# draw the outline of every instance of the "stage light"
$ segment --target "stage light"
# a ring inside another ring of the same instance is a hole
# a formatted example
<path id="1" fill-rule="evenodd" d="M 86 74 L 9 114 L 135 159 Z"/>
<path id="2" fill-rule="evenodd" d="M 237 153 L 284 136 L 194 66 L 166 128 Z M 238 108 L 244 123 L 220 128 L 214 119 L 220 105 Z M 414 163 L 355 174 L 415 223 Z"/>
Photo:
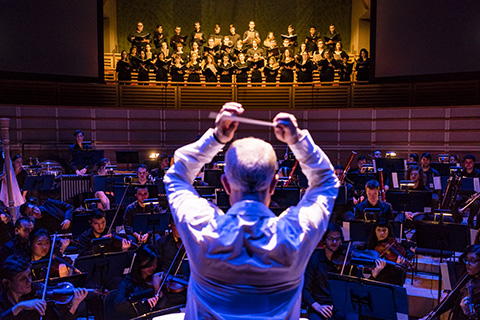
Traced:
<path id="1" fill-rule="evenodd" d="M 396 152 L 392 151 L 387 151 L 386 154 L 386 158 L 391 158 L 396 157 Z"/>
<path id="2" fill-rule="evenodd" d="M 154 153 L 156 152 L 152 153 L 149 155 L 149 159 L 153 159 L 151 160 L 158 158 L 160 154 L 158 153 Z"/>

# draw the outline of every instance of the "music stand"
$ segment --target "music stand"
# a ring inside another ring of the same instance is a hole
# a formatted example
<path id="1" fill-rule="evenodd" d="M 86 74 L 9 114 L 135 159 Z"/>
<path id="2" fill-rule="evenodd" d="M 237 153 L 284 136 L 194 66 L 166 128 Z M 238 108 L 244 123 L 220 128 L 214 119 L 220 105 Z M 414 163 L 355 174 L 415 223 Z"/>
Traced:
<path id="1" fill-rule="evenodd" d="M 50 175 L 34 176 L 28 175 L 25 180 L 24 185 L 22 190 L 25 191 L 47 191 L 52 189 L 55 177 L 54 175 Z"/>
<path id="2" fill-rule="evenodd" d="M 218 207 L 224 211 L 227 211 L 231 206 L 229 199 L 229 195 L 223 190 L 219 190 L 217 189 L 215 193 L 216 199 L 216 203 Z"/>
<path id="3" fill-rule="evenodd" d="M 349 319 L 353 318 L 362 319 L 366 319 L 363 317 L 373 317 L 376 319 L 408 319 L 408 299 L 406 289 L 402 287 L 381 282 L 343 275 L 328 273 L 328 281 L 330 288 L 330 292 L 334 307 L 334 313 L 342 316 L 342 319 Z"/>
<path id="4" fill-rule="evenodd" d="M 391 204 L 394 211 L 401 212 L 409 211 L 412 212 L 431 212 L 432 204 L 432 191 L 408 190 L 394 190 L 387 192 L 386 197 L 387 195 L 386 201 Z"/>
<path id="5" fill-rule="evenodd" d="M 436 250 L 440 250 L 440 263 L 442 263 L 444 251 L 463 252 L 466 247 L 471 244 L 471 237 L 470 228 L 468 225 L 464 225 L 452 223 L 446 223 L 441 220 L 440 222 L 424 221 L 415 221 L 416 231 L 416 237 L 417 247 Z M 438 299 L 440 301 L 441 294 L 442 276 L 440 272 L 439 276 Z"/>
<path id="6" fill-rule="evenodd" d="M 109 175 L 98 175 L 94 176 L 94 192 L 100 191 L 109 192 L 114 192 L 114 187 L 118 179 L 116 177 Z"/>
<path id="7" fill-rule="evenodd" d="M 135 164 L 139 163 L 139 152 L 136 150 L 125 150 L 121 151 L 116 151 L 116 158 L 117 164 L 127 164 L 127 168 L 128 168 L 130 164 Z"/>
<path id="8" fill-rule="evenodd" d="M 169 224 L 170 214 L 166 214 L 162 213 L 158 214 L 136 214 L 134 218 L 133 224 L 133 228 L 136 232 L 140 232 L 144 233 L 151 232 L 155 233 L 155 230 L 159 231 L 160 230 L 167 230 Z"/>
<path id="9" fill-rule="evenodd" d="M 93 166 L 104 157 L 104 150 L 88 150 L 86 151 L 76 151 L 74 154 L 74 162 L 76 166 L 83 167 Z"/>
<path id="10" fill-rule="evenodd" d="M 338 190 L 338 194 L 337 197 L 335 201 L 335 205 L 346 205 L 348 202 L 347 189 L 345 185 L 341 185 Z"/>
<path id="11" fill-rule="evenodd" d="M 373 160 L 374 170 L 376 173 L 378 169 L 381 168 L 384 170 L 384 174 L 390 174 L 393 172 L 405 172 L 407 168 L 406 167 L 406 160 L 404 159 L 379 158 L 378 158 L 374 159 Z"/>
<path id="12" fill-rule="evenodd" d="M 373 222 L 366 222 L 363 220 L 352 220 L 343 223 L 344 235 L 346 240 L 366 242 L 369 240 L 370 234 L 375 231 L 373 230 L 375 223 Z M 391 222 L 392 230 L 396 239 L 402 239 L 402 223 L 398 221 Z"/>
<path id="13" fill-rule="evenodd" d="M 298 187 L 276 187 L 274 193 L 271 198 L 272 202 L 276 203 L 280 208 L 288 208 L 288 207 L 297 205 L 300 200 L 300 188 Z"/>
<path id="14" fill-rule="evenodd" d="M 75 267 L 87 274 L 86 282 L 85 286 L 89 288 L 97 288 L 101 287 L 109 290 L 116 289 L 120 283 L 125 273 L 125 270 L 130 268 L 134 254 L 133 249 L 126 252 L 119 252 L 102 254 L 98 254 L 80 257 L 75 260 Z"/>
<path id="15" fill-rule="evenodd" d="M 220 179 L 222 174 L 223 174 L 223 170 L 219 169 L 205 169 L 204 172 L 204 182 L 208 184 L 208 186 L 213 186 L 219 188 L 223 188 L 223 186 Z"/>
<path id="16" fill-rule="evenodd" d="M 78 213 L 73 216 L 72 227 L 72 236 L 77 237 L 80 235 L 86 230 L 90 228 L 90 222 L 89 224 L 91 210 L 84 213 Z M 111 223 L 115 214 L 115 210 L 106 210 L 105 212 L 106 220 L 106 224 L 108 227 Z M 117 219 L 113 226 L 115 227 L 123 225 L 122 219 Z"/>

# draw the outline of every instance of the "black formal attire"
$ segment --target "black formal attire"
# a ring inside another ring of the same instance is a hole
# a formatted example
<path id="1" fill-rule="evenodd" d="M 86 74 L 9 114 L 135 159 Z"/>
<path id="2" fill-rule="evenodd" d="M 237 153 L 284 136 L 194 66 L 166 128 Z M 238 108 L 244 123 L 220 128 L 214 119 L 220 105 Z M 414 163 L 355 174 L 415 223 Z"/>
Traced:
<path id="1" fill-rule="evenodd" d="M 167 82 L 168 80 L 168 69 L 169 63 L 165 61 L 160 61 L 162 60 L 157 59 L 155 63 L 154 68 L 156 72 L 156 81 L 161 82 Z"/>
<path id="2" fill-rule="evenodd" d="M 198 32 L 195 30 L 191 32 L 189 38 L 189 47 L 192 48 L 193 43 L 195 42 L 200 46 L 198 47 L 202 47 L 206 41 L 204 32 L 200 30 Z"/>
<path id="3" fill-rule="evenodd" d="M 425 183 L 428 188 L 433 189 L 434 189 L 434 177 L 440 175 L 439 172 L 431 167 L 426 171 L 422 169 L 422 170 L 424 173 L 426 178 Z"/>
<path id="4" fill-rule="evenodd" d="M 355 219 L 353 200 L 354 194 L 355 193 L 354 186 L 351 184 L 346 182 L 342 185 L 346 188 L 340 188 L 339 191 L 340 192 L 344 190 L 346 192 L 345 196 L 346 202 L 344 203 L 339 203 L 340 196 L 336 199 L 333 211 L 334 214 L 332 216 L 337 224 L 342 225 L 342 221 L 349 221 Z"/>
<path id="5" fill-rule="evenodd" d="M 182 35 L 178 35 L 176 34 L 174 35 L 173 35 L 170 41 L 170 45 L 173 50 L 176 51 L 177 45 L 178 43 L 182 43 L 184 46 L 185 48 L 185 42 L 186 36 Z"/>
<path id="6" fill-rule="evenodd" d="M 337 42 L 341 42 L 341 37 L 339 33 L 335 31 L 332 35 L 331 31 L 324 35 L 324 42 L 326 43 L 331 40 L 334 42 L 332 43 L 327 45 L 330 50 L 334 52 L 335 48 Z"/>
<path id="7" fill-rule="evenodd" d="M 220 82 L 229 83 L 233 82 L 232 81 L 232 77 L 234 69 L 233 65 L 231 63 L 227 63 L 226 66 L 223 62 L 217 67 L 220 78 Z"/>
<path id="8" fill-rule="evenodd" d="M 213 38 L 214 40 L 215 45 L 220 45 L 222 44 L 223 36 L 221 34 L 213 33 L 215 34 L 211 34 L 210 33 L 209 38 Z"/>
<path id="9" fill-rule="evenodd" d="M 345 65 L 343 62 L 340 62 L 338 66 L 340 71 L 339 75 L 340 77 L 339 81 L 344 82 L 352 81 L 351 80 L 351 76 L 353 69 L 353 63 L 348 63 L 348 61 Z"/>
<path id="10" fill-rule="evenodd" d="M 307 52 L 313 52 L 316 50 L 317 46 L 318 39 L 320 39 L 321 38 L 317 35 L 312 35 L 314 36 L 308 35 L 306 38 L 307 41 L 306 42 Z"/>
<path id="11" fill-rule="evenodd" d="M 153 178 L 163 178 L 165 174 L 165 170 L 162 168 L 155 168 L 157 169 L 153 169 L 150 174 Z"/>
<path id="12" fill-rule="evenodd" d="M 181 248 L 179 253 L 179 248 L 181 244 L 181 240 L 176 241 L 171 232 L 158 240 L 155 244 L 159 257 L 158 268 L 160 271 L 167 272 L 170 268 L 170 274 L 174 275 L 178 268 L 179 271 L 176 275 L 186 280 L 188 279 L 188 263 L 186 262 L 182 263 L 185 252 L 184 246 Z M 187 303 L 186 302 L 186 294 L 187 290 L 177 293 L 167 293 L 168 306 L 173 306 Z M 177 257 L 174 262 L 175 255 L 177 255 Z"/>
<path id="13" fill-rule="evenodd" d="M 15 255 L 28 258 L 29 252 L 29 248 L 28 241 L 24 240 L 17 236 L 14 236 L 16 237 L 6 243 L 1 247 L 0 248 L 0 270 L 3 265 L 4 261 L 11 255 Z"/>
<path id="14" fill-rule="evenodd" d="M 23 188 L 26 178 L 28 175 L 27 171 L 22 168 L 20 172 L 17 174 L 16 175 L 17 183 L 20 190 L 23 191 Z"/>
<path id="15" fill-rule="evenodd" d="M 80 170 L 86 166 L 80 166 L 75 163 L 75 154 L 78 152 L 84 152 L 88 150 L 84 144 L 81 146 L 76 143 L 69 146 L 69 164 L 74 174 L 77 171 L 75 170 Z"/>
<path id="16" fill-rule="evenodd" d="M 136 214 L 152 213 L 156 212 L 155 213 L 159 212 L 159 210 L 157 206 L 153 207 L 150 205 L 140 206 L 137 200 L 126 207 L 125 211 L 123 221 L 124 228 L 127 235 L 133 235 L 134 232 L 133 227 L 133 221 Z"/>
<path id="17" fill-rule="evenodd" d="M 136 63 L 138 71 L 138 76 L 137 80 L 140 81 L 149 81 L 149 73 L 151 66 L 151 60 L 149 59 L 145 59 L 143 60 L 139 58 L 137 58 Z"/>
<path id="18" fill-rule="evenodd" d="M 251 83 L 261 83 L 262 81 L 262 75 L 259 69 L 261 69 L 264 65 L 264 60 L 259 60 L 257 61 L 250 61 L 249 66 L 250 64 L 251 74 Z"/>
<path id="19" fill-rule="evenodd" d="M 256 52 L 260 57 L 262 57 L 264 56 L 264 52 L 263 48 L 258 47 L 254 48 L 253 47 L 249 49 L 248 49 L 246 53 L 247 56 L 249 57 L 253 57 Z"/>
<path id="20" fill-rule="evenodd" d="M 137 47 L 138 52 L 143 51 L 141 50 L 145 51 L 145 47 L 148 42 L 142 42 L 143 38 L 149 40 L 151 35 L 147 32 L 143 30 L 142 32 L 138 32 L 138 30 L 133 30 L 128 36 L 127 40 L 132 43 L 132 48 L 133 46 Z M 132 41 L 132 37 L 136 37 L 133 39 Z"/>
<path id="21" fill-rule="evenodd" d="M 375 206 L 372 205 L 368 200 L 369 199 L 365 199 L 363 202 L 359 203 L 355 206 L 355 219 L 359 219 L 361 220 L 366 219 L 364 215 L 367 208 L 375 208 L 380 209 L 377 219 L 385 219 L 389 221 L 393 220 L 393 212 L 391 204 L 383 201 L 379 200 Z"/>
<path id="22" fill-rule="evenodd" d="M 309 60 L 304 63 L 305 64 L 297 63 L 297 82 L 312 82 L 313 80 L 312 81 L 313 64 L 311 60 Z"/>
<path id="23" fill-rule="evenodd" d="M 283 67 L 281 71 L 280 82 L 293 82 L 294 80 L 294 78 L 293 69 L 295 65 L 295 61 L 293 60 L 291 60 L 291 61 L 287 63 L 283 62 L 280 62 L 280 65 Z"/>
<path id="24" fill-rule="evenodd" d="M 320 81 L 323 82 L 333 82 L 334 80 L 335 73 L 334 72 L 335 69 L 338 69 L 338 63 L 334 58 L 330 61 L 326 60 L 328 59 L 323 59 L 318 63 L 319 69 L 321 66 L 320 73 Z"/>
<path id="25" fill-rule="evenodd" d="M 131 81 L 132 66 L 129 61 L 118 60 L 116 67 L 116 71 L 118 74 L 118 80 L 121 81 Z"/>
<path id="26" fill-rule="evenodd" d="M 172 80 L 172 82 L 184 82 L 184 76 L 186 67 L 183 65 L 182 65 L 179 67 L 175 66 L 177 65 L 172 64 L 170 67 L 170 73 Z"/>
<path id="27" fill-rule="evenodd" d="M 161 33 L 157 30 L 155 30 L 153 34 L 153 41 L 155 45 L 156 49 L 160 49 L 161 47 L 162 42 L 167 42 L 168 35 L 165 31 Z"/>
<path id="28" fill-rule="evenodd" d="M 338 267 L 331 261 L 327 257 L 324 249 L 317 249 L 311 256 L 306 268 L 304 278 L 304 284 L 302 292 L 302 297 L 303 303 L 307 306 L 308 310 L 309 319 L 313 320 L 320 319 L 325 319 L 312 308 L 312 305 L 316 302 L 322 305 L 333 305 L 328 282 L 328 273 L 339 273 Z"/>
<path id="29" fill-rule="evenodd" d="M 215 70 L 210 69 L 212 68 L 206 67 L 205 68 L 203 71 L 203 73 L 205 77 L 205 81 L 211 83 L 216 83 L 217 81 L 217 73 L 218 71 L 215 67 Z"/>
<path id="30" fill-rule="evenodd" d="M 236 33 L 233 36 L 230 32 L 228 35 L 228 36 L 232 42 L 233 45 L 236 46 L 238 40 L 241 40 L 241 36 L 240 35 Z"/>
<path id="31" fill-rule="evenodd" d="M 359 81 L 369 81 L 369 73 L 370 73 L 369 69 L 370 63 L 370 59 L 368 58 L 364 59 L 366 60 L 360 59 L 358 59 L 356 63 L 356 68 L 355 68 L 357 72 L 356 76 L 356 80 Z"/>
<path id="32" fill-rule="evenodd" d="M 266 83 L 275 83 L 276 81 L 279 70 L 279 67 L 274 68 L 270 66 L 266 66 L 264 69 L 265 79 L 266 77 Z"/>
<path id="33" fill-rule="evenodd" d="M 130 295 L 144 291 L 146 292 L 146 297 L 149 298 L 153 297 L 155 293 L 153 288 L 144 282 L 140 283 L 134 280 L 132 276 L 129 273 L 121 282 L 118 288 L 114 302 L 114 318 L 120 320 L 127 320 L 152 311 L 147 301 L 136 303 L 135 309 L 128 300 Z M 159 310 L 167 307 L 167 300 L 165 294 L 159 300 L 153 310 Z M 134 310 L 137 309 L 138 313 Z"/>
<path id="34" fill-rule="evenodd" d="M 12 221 L 5 223 L 2 221 L 0 221 L 0 246 L 5 244 L 15 237 L 15 229 L 14 225 Z"/>
<path id="35" fill-rule="evenodd" d="M 196 62 L 198 63 L 194 64 L 188 66 L 188 70 L 190 71 L 187 81 L 190 82 L 200 82 L 200 76 L 199 72 L 201 71 L 201 67 L 200 63 Z"/>
<path id="36" fill-rule="evenodd" d="M 333 51 L 332 53 L 334 58 L 335 59 L 340 62 L 344 59 L 342 58 L 347 58 L 347 59 L 349 58 L 348 54 L 344 51 L 342 49 L 342 52 L 341 50 L 339 54 L 337 51 Z"/>
<path id="37" fill-rule="evenodd" d="M 78 256 L 82 256 L 91 255 L 95 253 L 93 250 L 92 240 L 97 239 L 93 232 L 93 228 L 90 228 L 85 231 L 77 238 L 77 242 L 75 245 L 78 250 L 79 254 Z M 102 252 L 104 253 L 111 252 L 115 252 L 122 251 L 122 246 L 115 246 L 112 241 L 103 248 Z M 107 234 L 107 230 L 103 230 L 105 231 L 100 235 L 103 236 Z"/>
<path id="38" fill-rule="evenodd" d="M 237 61 L 235 65 L 236 69 L 236 82 L 239 83 L 246 83 L 248 80 L 248 72 L 250 69 L 248 62 L 241 63 L 240 61 Z"/>
<path id="39" fill-rule="evenodd" d="M 61 223 L 65 220 L 73 221 L 73 215 L 74 207 L 67 203 L 57 200 L 47 199 L 43 205 L 39 207 L 42 217 L 38 219 L 35 219 L 35 226 L 38 228 L 45 228 L 52 234 L 56 232 L 61 232 Z M 69 229 L 72 228 L 71 224 Z"/>

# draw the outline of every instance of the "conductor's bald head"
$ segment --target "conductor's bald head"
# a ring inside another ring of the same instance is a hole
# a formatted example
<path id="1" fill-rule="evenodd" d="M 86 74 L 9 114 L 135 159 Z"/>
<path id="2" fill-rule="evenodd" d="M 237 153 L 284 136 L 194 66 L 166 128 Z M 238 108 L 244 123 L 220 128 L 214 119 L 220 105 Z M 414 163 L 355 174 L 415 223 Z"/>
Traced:
<path id="1" fill-rule="evenodd" d="M 268 143 L 256 138 L 250 137 L 234 141 L 226 154 L 225 163 L 226 161 L 225 174 L 231 189 L 246 194 L 251 194 L 263 192 L 271 187 L 277 170 L 276 155 L 272 146 Z"/>

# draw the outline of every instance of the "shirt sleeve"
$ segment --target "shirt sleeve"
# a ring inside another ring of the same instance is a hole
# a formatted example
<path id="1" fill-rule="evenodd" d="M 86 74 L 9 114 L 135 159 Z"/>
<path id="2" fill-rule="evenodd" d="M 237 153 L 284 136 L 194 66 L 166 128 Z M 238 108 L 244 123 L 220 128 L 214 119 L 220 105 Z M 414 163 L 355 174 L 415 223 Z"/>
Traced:
<path id="1" fill-rule="evenodd" d="M 164 178 L 166 189 L 171 210 L 180 232 L 182 238 L 185 239 L 187 231 L 182 229 L 187 228 L 186 223 L 192 232 L 194 230 L 200 231 L 214 216 L 217 209 L 220 214 L 221 210 L 199 196 L 192 184 L 197 174 L 201 169 L 204 164 L 210 162 L 213 158 L 221 149 L 224 146 L 216 140 L 213 134 L 215 130 L 209 129 L 198 141 L 178 149 L 175 153 L 174 157 L 175 161 L 173 166 L 168 170 Z"/>

